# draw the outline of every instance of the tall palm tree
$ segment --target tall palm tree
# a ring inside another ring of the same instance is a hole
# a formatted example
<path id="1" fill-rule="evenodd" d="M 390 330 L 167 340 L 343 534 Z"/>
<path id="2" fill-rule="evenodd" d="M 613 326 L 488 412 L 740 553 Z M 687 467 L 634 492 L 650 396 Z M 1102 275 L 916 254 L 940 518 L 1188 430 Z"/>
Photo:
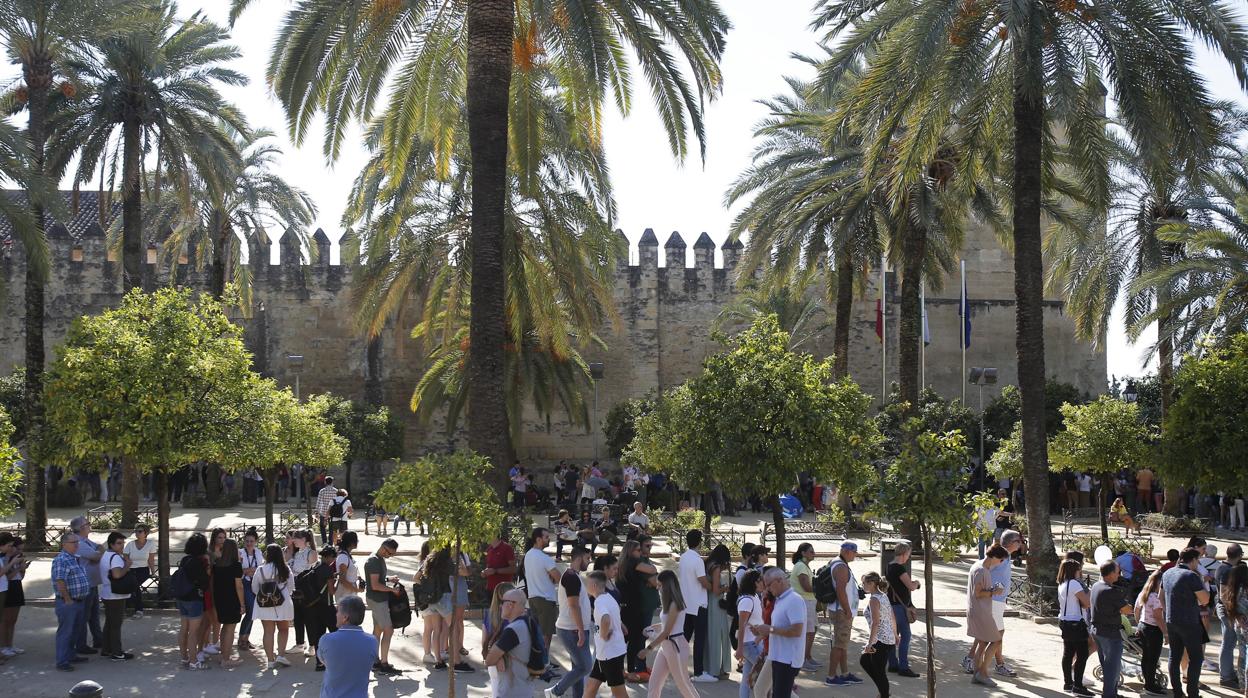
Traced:
<path id="1" fill-rule="evenodd" d="M 270 240 L 269 231 L 275 231 L 278 237 L 288 231 L 296 235 L 301 245 L 315 253 L 308 231 L 316 216 L 316 205 L 307 193 L 286 181 L 275 170 L 283 150 L 270 140 L 274 134 L 265 128 L 245 133 L 232 132 L 233 147 L 239 154 L 237 161 L 226 163 L 225 170 L 212 174 L 220 186 L 215 189 L 197 173 L 193 176 L 192 204 L 189 209 L 168 196 L 152 218 L 160 225 L 168 225 L 170 229 L 164 252 L 172 258 L 181 248 L 194 249 L 196 262 L 202 265 L 210 259 L 209 291 L 219 300 L 223 298 L 227 283 L 232 279 L 238 282 L 244 310 L 250 307 L 250 274 L 237 249 L 239 242 L 256 242 L 265 250 Z"/>
<path id="2" fill-rule="evenodd" d="M 1138 319 L 1142 325 L 1169 317 L 1173 325 L 1172 335 L 1176 349 L 1181 352 L 1202 350 L 1207 345 L 1219 345 L 1235 334 L 1248 331 L 1248 152 L 1242 152 L 1237 162 L 1228 163 L 1217 172 L 1209 176 L 1205 190 L 1183 201 L 1187 216 L 1180 220 L 1170 220 L 1156 232 L 1161 243 L 1179 248 L 1182 257 L 1170 265 L 1149 270 L 1128 286 L 1131 293 L 1156 293 L 1159 299 L 1154 310 Z"/>
<path id="3" fill-rule="evenodd" d="M 22 68 L 22 88 L 28 113 L 27 130 L 29 149 L 15 148 L 12 156 L 19 158 L 29 157 L 26 205 L 34 227 L 19 226 L 26 260 L 25 283 L 25 407 L 32 433 L 42 419 L 42 380 L 45 357 L 44 328 L 44 289 L 48 267 L 45 227 L 48 198 L 33 194 L 35 189 L 56 178 L 47 166 L 48 115 L 55 79 L 69 77 L 66 68 L 68 53 L 98 33 L 104 32 L 124 7 L 102 0 L 11 0 L 0 4 L 0 41 L 7 46 L 10 60 Z M 27 467 L 26 496 L 26 527 L 28 544 L 35 550 L 43 546 L 46 528 L 46 495 L 43 469 L 31 463 Z M 73 87 L 62 87 L 69 93 Z M 17 214 L 10 209 L 5 214 Z"/>
<path id="4" fill-rule="evenodd" d="M 507 325 L 504 384 L 509 428 L 514 436 L 522 420 L 522 401 L 526 396 L 547 421 L 554 406 L 562 406 L 573 424 L 588 424 L 582 389 L 589 385 L 588 368 L 579 351 L 602 342 L 594 334 L 605 321 L 616 319 L 612 293 L 614 263 L 626 253 L 625 240 L 610 227 L 614 211 L 600 138 L 594 138 L 596 126 L 568 111 L 542 69 L 518 71 L 514 86 L 536 81 L 528 107 L 537 115 L 538 133 L 519 134 L 520 123 L 513 123 L 513 142 L 542 142 L 536 154 L 513 146 L 505 226 Z M 396 171 L 390 169 L 378 140 L 385 123 L 380 121 L 367 132 L 374 154 L 357 180 L 344 221 L 358 231 L 362 266 L 355 276 L 353 296 L 360 325 L 373 336 L 390 320 L 397 318 L 404 332 L 411 322 L 413 336 L 426 342 L 428 364 L 412 398 L 412 408 L 426 421 L 438 408 L 448 407 L 446 428 L 452 432 L 474 397 L 468 389 L 466 358 L 473 342 L 469 330 L 475 248 L 471 243 L 471 157 L 464 140 L 444 167 L 436 144 L 419 140 L 409 149 L 407 162 Z M 539 159 L 538 177 L 526 180 L 516 160 L 523 156 Z M 448 129 L 466 126 L 467 112 L 462 108 Z"/>
<path id="5" fill-rule="evenodd" d="M 690 128 L 703 144 L 702 100 L 717 95 L 721 81 L 718 64 L 729 22 L 713 0 L 625 0 L 607 3 L 586 3 L 575 0 L 479 0 L 450 2 L 377 0 L 347 4 L 333 0 L 301 0 L 285 16 L 269 67 L 269 81 L 286 110 L 292 133 L 300 141 L 315 116 L 326 116 L 325 152 L 331 159 L 337 155 L 349 123 L 372 120 L 387 81 L 395 81 L 382 118 L 388 123 L 382 152 L 399 168 L 416 137 L 440 145 L 445 164 L 454 148 L 442 123 L 466 102 L 473 178 L 470 234 L 472 274 L 471 341 L 468 363 L 470 403 L 469 444 L 502 469 L 511 457 L 503 390 L 504 346 L 508 339 L 505 303 L 507 270 L 504 244 L 509 176 L 509 121 L 513 112 L 523 118 L 528 91 L 512 89 L 513 71 L 535 64 L 549 64 L 571 108 L 597 124 L 608 97 L 626 112 L 632 100 L 632 72 L 625 52 L 630 46 L 651 88 L 675 155 L 682 158 L 688 150 L 686 134 Z M 532 158 L 519 158 L 522 179 L 536 176 Z M 234 0 L 235 17 L 251 1 Z"/>
<path id="6" fill-rule="evenodd" d="M 827 326 L 824 302 L 815 288 L 819 280 L 816 265 L 810 265 L 790 282 L 783 284 L 749 284 L 735 300 L 721 310 L 712 325 L 712 329 L 720 331 L 728 327 L 744 328 L 750 326 L 758 318 L 764 315 L 776 315 L 780 328 L 790 336 L 789 349 L 796 350 L 816 338 Z"/>
<path id="7" fill-rule="evenodd" d="M 1170 269 L 1184 257 L 1184 244 L 1163 239 L 1161 231 L 1184 223 L 1193 212 L 1188 207 L 1209 202 L 1204 196 L 1213 163 L 1197 163 L 1177 157 L 1152 158 L 1140 145 L 1124 138 L 1115 138 L 1113 151 L 1114 179 L 1108 209 L 1087 211 L 1055 225 L 1046 241 L 1046 253 L 1053 262 L 1049 270 L 1049 286 L 1066 299 L 1079 336 L 1097 347 L 1107 338 L 1112 311 L 1120 298 L 1124 303 L 1127 333 L 1134 342 L 1155 321 L 1157 339 L 1149 353 L 1157 356 L 1163 416 L 1170 404 L 1176 356 L 1192 346 L 1176 336 L 1177 325 L 1191 308 L 1175 306 L 1172 298 L 1179 289 L 1170 284 L 1138 284 L 1141 278 Z M 1231 104 L 1221 104 L 1218 124 L 1219 144 L 1214 154 L 1222 164 L 1224 186 L 1233 180 L 1230 168 L 1236 167 L 1234 142 L 1244 131 L 1245 115 Z M 1167 491 L 1166 506 L 1168 514 L 1178 511 L 1185 501 L 1182 488 Z M 1161 143 L 1152 143 L 1150 148 L 1160 150 Z"/>
<path id="8" fill-rule="evenodd" d="M 218 86 L 246 84 L 246 77 L 222 65 L 242 55 L 228 41 L 227 31 L 195 14 L 183 22 L 176 17 L 176 5 L 170 0 L 137 0 L 124 28 L 97 38 L 69 62 L 76 74 L 84 83 L 85 98 L 68 109 L 55 129 L 59 146 L 53 159 L 62 167 L 77 153 L 76 181 L 87 182 L 98 172 L 102 180 L 106 169 L 116 172 L 117 136 L 120 131 L 122 190 L 122 238 L 123 286 L 126 291 L 141 285 L 144 248 L 141 187 L 145 156 L 155 155 L 155 171 L 165 176 L 185 207 L 190 208 L 191 179 L 196 173 L 213 187 L 221 188 L 218 178 L 237 157 L 232 139 L 217 125 L 221 120 L 243 134 L 247 128 L 242 116 L 220 96 Z M 122 527 L 132 526 L 137 519 L 140 477 L 136 468 L 124 463 L 121 499 Z M 162 181 L 156 177 L 154 190 L 159 196 Z"/>
<path id="9" fill-rule="evenodd" d="M 1103 112 L 1107 93 L 1117 102 L 1119 123 L 1134 140 L 1145 145 L 1164 141 L 1183 157 L 1204 158 L 1212 147 L 1213 106 L 1195 63 L 1193 37 L 1206 43 L 1230 62 L 1241 84 L 1248 85 L 1248 35 L 1231 2 L 1203 0 L 966 0 L 822 0 L 815 22 L 840 42 L 822 78 L 830 84 L 868 55 L 872 61 L 852 105 L 856 111 L 889 113 L 868 149 L 870 162 L 892 157 L 911 162 L 928 162 L 955 123 L 963 150 L 1006 146 L 1000 164 L 1008 169 L 1012 200 L 1019 383 L 1022 399 L 1022 440 L 1030 542 L 1029 573 L 1034 582 L 1051 580 L 1057 561 L 1048 527 L 1048 474 L 1044 424 L 1044 382 L 1042 217 L 1047 179 L 1056 165 L 1045 157 L 1060 132 L 1076 156 L 1064 164 L 1075 173 L 1087 196 L 1104 208 L 1109 199 L 1108 148 Z"/>

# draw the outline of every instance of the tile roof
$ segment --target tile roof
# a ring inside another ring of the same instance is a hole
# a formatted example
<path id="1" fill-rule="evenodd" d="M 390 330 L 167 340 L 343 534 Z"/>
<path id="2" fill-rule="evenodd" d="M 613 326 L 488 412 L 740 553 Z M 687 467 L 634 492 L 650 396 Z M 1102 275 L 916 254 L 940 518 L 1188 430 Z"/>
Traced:
<path id="1" fill-rule="evenodd" d="M 77 196 L 77 206 L 75 211 L 73 191 L 63 190 L 61 194 L 64 200 L 67 217 L 63 220 L 57 220 L 47 229 L 48 236 L 53 239 L 77 240 L 86 237 L 104 237 L 106 228 L 121 214 L 121 195 L 111 195 L 110 207 L 104 226 L 100 226 L 99 207 L 99 191 L 80 191 Z M 6 217 L 0 216 L 0 245 L 9 245 L 13 240 L 13 232 L 11 224 Z M 0 195 L 16 201 L 24 202 L 28 199 L 25 190 L 0 190 Z"/>

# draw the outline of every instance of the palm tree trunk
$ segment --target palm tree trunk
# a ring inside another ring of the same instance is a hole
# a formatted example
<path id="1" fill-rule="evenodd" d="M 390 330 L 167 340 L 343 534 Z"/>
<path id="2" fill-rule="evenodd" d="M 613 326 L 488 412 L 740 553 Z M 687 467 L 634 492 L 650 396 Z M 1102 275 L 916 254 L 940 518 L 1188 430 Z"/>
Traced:
<path id="1" fill-rule="evenodd" d="M 27 433 L 34 434 L 43 417 L 42 382 L 45 360 L 44 326 L 45 304 L 45 279 L 32 260 L 37 251 L 27 249 L 25 276 L 25 360 L 26 368 L 23 400 L 28 422 Z M 51 77 L 49 61 L 45 70 L 30 70 L 24 75 L 28 90 L 29 110 L 28 132 L 32 150 L 33 177 L 40 178 L 44 175 L 46 130 L 45 126 L 48 95 Z M 42 466 L 32 461 L 26 461 L 26 545 L 29 550 L 42 550 L 46 543 L 47 509 L 45 473 Z M 44 207 L 32 198 L 32 213 L 41 238 L 44 234 Z"/>
<path id="2" fill-rule="evenodd" d="M 492 481 L 498 491 L 506 492 L 506 469 L 514 461 L 504 391 L 504 343 L 508 340 L 505 314 L 504 221 L 507 190 L 508 124 L 509 90 L 513 60 L 514 0 L 471 0 L 467 10 L 467 57 L 468 85 L 467 104 L 472 177 L 470 345 L 468 363 L 469 446 L 493 462 Z"/>
<path id="3" fill-rule="evenodd" d="M 156 473 L 156 479 L 158 518 L 158 533 L 159 537 L 158 558 L 159 598 L 164 598 L 168 585 L 171 553 L 169 531 L 170 513 L 169 490 L 168 484 L 169 478 L 167 469 L 161 467 Z"/>
<path id="4" fill-rule="evenodd" d="M 1049 478 L 1045 423 L 1045 365 L 1043 315 L 1043 272 L 1041 215 L 1044 106 L 1039 70 L 1042 58 L 1038 46 L 1024 36 L 1016 49 L 1014 85 L 1014 224 L 1017 364 L 1022 406 L 1021 422 L 1022 426 L 1023 474 L 1029 534 L 1028 574 L 1033 583 L 1050 585 L 1056 573 L 1057 559 L 1050 527 Z"/>
<path id="5" fill-rule="evenodd" d="M 1158 320 L 1158 377 L 1161 394 L 1161 414 L 1163 424 L 1173 399 L 1174 344 L 1172 330 L 1172 319 L 1168 316 Z M 1187 499 L 1185 488 L 1169 486 L 1165 490 L 1163 513 L 1173 516 L 1180 516 L 1185 512 Z M 1158 295 L 1158 305 L 1169 304 L 1170 294 L 1167 289 L 1159 288 Z M 1174 259 L 1167 253 L 1162 261 L 1168 265 Z"/>
<path id="6" fill-rule="evenodd" d="M 854 276 L 853 261 L 850 253 L 844 252 L 838 255 L 837 274 L 837 289 L 834 324 L 834 377 L 839 379 L 848 376 L 850 325 L 852 321 L 853 286 Z"/>
<path id="7" fill-rule="evenodd" d="M 899 387 L 901 400 L 911 405 L 905 412 L 912 414 L 917 411 L 920 391 L 919 363 L 920 359 L 919 343 L 922 339 L 921 300 L 922 271 L 923 259 L 926 253 L 926 231 L 919 226 L 906 225 L 903 233 L 903 252 L 899 328 Z"/>
<path id="8" fill-rule="evenodd" d="M 213 297 L 218 300 L 223 300 L 228 274 L 227 270 L 230 263 L 230 233 L 228 227 L 224 225 L 222 221 L 214 216 L 214 221 L 217 225 L 217 233 L 214 248 L 214 255 L 211 272 L 210 291 Z"/>
<path id="9" fill-rule="evenodd" d="M 142 286 L 143 245 L 142 238 L 140 168 L 140 124 L 136 118 L 128 118 L 123 123 L 123 289 L 126 293 Z M 139 469 L 130 459 L 123 459 L 120 502 L 121 508 L 120 528 L 129 529 L 136 525 L 141 481 Z"/>

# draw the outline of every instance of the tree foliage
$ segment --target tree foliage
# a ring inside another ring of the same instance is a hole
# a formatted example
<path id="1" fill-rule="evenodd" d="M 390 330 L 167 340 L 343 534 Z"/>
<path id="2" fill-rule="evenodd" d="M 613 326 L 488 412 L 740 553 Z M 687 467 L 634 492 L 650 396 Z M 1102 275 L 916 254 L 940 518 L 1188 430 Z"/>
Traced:
<path id="1" fill-rule="evenodd" d="M 0 516 L 7 516 L 12 514 L 16 508 L 22 488 L 23 479 L 21 470 L 17 464 L 22 458 L 13 443 L 15 430 L 4 407 L 0 405 Z"/>
<path id="2" fill-rule="evenodd" d="M 986 465 L 988 472 L 998 479 L 1008 478 L 1013 479 L 1021 479 L 1023 474 L 1021 435 L 1021 423 L 1016 423 L 1013 430 L 1007 438 L 1000 442 L 992 456 L 988 458 Z"/>
<path id="3" fill-rule="evenodd" d="M 326 417 L 336 433 L 345 440 L 345 459 L 352 461 L 358 460 L 371 461 L 399 458 L 402 454 L 404 430 L 403 422 L 384 405 L 375 406 L 331 395 L 324 395 L 314 399 L 323 399 L 326 404 Z"/>
<path id="4" fill-rule="evenodd" d="M 485 457 L 464 450 L 455 453 L 430 455 L 413 462 L 400 464 L 374 494 L 374 500 L 388 511 L 403 513 L 428 525 L 430 543 L 434 548 L 447 547 L 475 550 L 486 544 L 499 533 L 506 517 L 505 512 L 486 478 L 491 466 Z"/>
<path id="5" fill-rule="evenodd" d="M 636 436 L 636 424 L 639 419 L 655 409 L 656 401 L 652 393 L 643 397 L 631 399 L 613 405 L 605 417 L 603 428 L 608 455 L 613 458 L 620 458 Z"/>
<path id="6" fill-rule="evenodd" d="M 1021 418 L 1021 393 L 1016 385 L 1007 385 L 1002 388 L 1000 395 L 984 408 L 985 454 L 989 459 L 1001 445 L 1014 431 Z M 1052 378 L 1046 382 L 1045 395 L 1045 429 L 1047 438 L 1051 438 L 1064 428 L 1064 417 L 1061 411 L 1061 406 L 1067 403 L 1077 405 L 1089 402 L 1090 396 L 1075 385 Z"/>
<path id="7" fill-rule="evenodd" d="M 1248 469 L 1244 465 L 1248 450 L 1248 335 L 1241 334 L 1230 338 L 1225 347 L 1208 351 L 1201 358 L 1189 357 L 1180 367 L 1175 376 L 1176 398 L 1166 415 L 1163 428 L 1163 446 L 1158 465 L 1161 477 L 1167 481 L 1186 486 L 1199 486 L 1203 491 L 1248 492 Z"/>
<path id="8" fill-rule="evenodd" d="M 25 437 L 27 424 L 25 410 L 25 392 L 26 372 L 24 366 L 17 366 L 8 375 L 0 376 L 0 408 L 6 412 L 13 428 L 10 440 L 14 443 L 20 443 Z"/>
<path id="9" fill-rule="evenodd" d="M 681 486 L 698 491 L 718 482 L 728 494 L 740 495 L 755 494 L 770 499 L 794 489 L 801 472 L 850 492 L 864 492 L 873 481 L 872 459 L 878 451 L 882 437 L 874 422 L 868 418 L 871 401 L 850 379 L 834 380 L 832 359 L 817 360 L 810 355 L 789 350 L 789 338 L 772 314 L 758 318 L 750 328 L 729 340 L 725 351 L 707 358 L 702 373 L 662 397 L 654 411 L 637 421 L 637 436 L 630 447 L 630 455 L 650 469 L 669 473 Z M 783 536 L 776 547 L 783 553 Z"/>
<path id="10" fill-rule="evenodd" d="M 876 423 L 884 437 L 884 451 L 886 455 L 895 456 L 901 452 L 910 427 L 910 419 L 918 419 L 921 431 L 925 432 L 942 433 L 957 431 L 964 435 L 978 432 L 978 422 L 973 412 L 958 400 L 946 400 L 929 387 L 921 392 L 916 410 L 909 410 L 907 405 L 901 401 L 899 393 L 895 390 L 890 394 L 890 398 L 876 417 Z"/>

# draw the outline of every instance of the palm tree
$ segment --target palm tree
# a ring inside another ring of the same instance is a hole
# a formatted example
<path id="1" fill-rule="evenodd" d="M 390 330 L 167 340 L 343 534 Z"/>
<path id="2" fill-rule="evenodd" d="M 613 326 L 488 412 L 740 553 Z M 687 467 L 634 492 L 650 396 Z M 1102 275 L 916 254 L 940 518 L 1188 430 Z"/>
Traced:
<path id="1" fill-rule="evenodd" d="M 1230 3 L 1201 0 L 1057 0 L 823 0 L 814 23 L 836 36 L 846 29 L 822 77 L 828 85 L 869 55 L 871 62 L 850 108 L 861 113 L 884 115 L 867 156 L 872 163 L 895 157 L 905 162 L 929 162 L 955 124 L 961 150 L 1002 148 L 1001 167 L 1008 168 L 1012 202 L 1019 383 L 1022 397 L 1022 440 L 1030 542 L 1029 572 L 1033 581 L 1052 579 L 1057 562 L 1048 526 L 1048 474 L 1044 424 L 1043 258 L 1041 217 L 1055 163 L 1045 159 L 1060 131 L 1075 156 L 1063 164 L 1075 173 L 1086 195 L 1103 208 L 1109 201 L 1109 183 L 1104 105 L 1107 93 L 1116 101 L 1120 125 L 1155 156 L 1150 144 L 1165 142 L 1184 158 L 1204 159 L 1212 147 L 1213 106 L 1195 62 L 1193 40 L 1197 36 L 1231 63 L 1242 85 L 1248 85 L 1248 36 Z M 903 177 L 894 186 L 908 185 Z"/>
<path id="2" fill-rule="evenodd" d="M 12 0 L 0 4 L 0 40 L 7 46 L 11 60 L 22 68 L 22 84 L 28 116 L 27 137 L 30 149 L 13 147 L 10 156 L 17 161 L 28 159 L 27 179 L 11 178 L 26 183 L 28 213 L 34 227 L 18 226 L 26 258 L 25 285 L 25 407 L 32 433 L 42 419 L 42 380 L 45 356 L 44 329 L 44 289 L 48 267 L 45 229 L 47 197 L 35 195 L 35 190 L 55 178 L 47 167 L 48 115 L 55 79 L 70 77 L 65 70 L 68 53 L 99 32 L 104 31 L 122 8 L 115 3 L 98 0 Z M 44 544 L 46 528 L 46 495 L 43 469 L 30 462 L 26 486 L 26 538 L 31 549 L 40 549 Z M 6 201 L 6 216 L 18 215 Z M 62 90 L 72 93 L 72 83 L 62 83 Z"/>
<path id="3" fill-rule="evenodd" d="M 600 125 L 603 104 L 609 97 L 625 112 L 632 100 L 632 73 L 625 52 L 631 46 L 656 102 L 674 153 L 682 158 L 688 150 L 686 133 L 691 128 L 704 147 L 701 100 L 717 95 L 721 82 L 718 66 L 729 22 L 713 0 L 628 0 L 617 2 L 481 0 L 448 3 L 431 0 L 343 3 L 336 0 L 301 0 L 285 17 L 268 70 L 269 81 L 286 110 L 292 134 L 300 142 L 316 115 L 326 116 L 325 153 L 335 158 L 349 123 L 372 120 L 387 81 L 395 83 L 381 118 L 387 126 L 381 150 L 397 170 L 416 139 L 438 144 L 444 166 L 455 148 L 444 118 L 466 104 L 472 175 L 470 242 L 472 250 L 470 349 L 468 361 L 470 404 L 469 445 L 502 469 L 511 457 L 502 380 L 505 369 L 507 258 L 504 251 L 509 177 L 509 148 L 519 152 L 520 179 L 532 179 L 537 173 L 528 142 L 509 138 L 511 115 L 523 121 L 531 92 L 512 83 L 515 70 L 548 64 L 570 108 L 587 121 Z M 234 0 L 235 17 L 251 1 Z"/>
<path id="4" fill-rule="evenodd" d="M 814 288 L 818 281 L 816 265 L 810 265 L 788 284 L 749 284 L 735 300 L 721 310 L 712 325 L 712 330 L 721 331 L 726 327 L 744 328 L 750 326 L 758 318 L 764 315 L 775 315 L 781 328 L 789 335 L 789 349 L 795 350 L 816 339 L 829 325 L 820 316 L 826 316 L 823 300 Z"/>
<path id="5" fill-rule="evenodd" d="M 182 248 L 193 249 L 198 264 L 211 259 L 209 290 L 220 301 L 231 278 L 238 282 L 244 310 L 250 307 L 250 274 L 236 250 L 238 243 L 257 242 L 263 250 L 271 240 L 267 231 L 293 232 L 302 246 L 316 253 L 307 233 L 316 216 L 316 206 L 307 193 L 289 183 L 274 171 L 283 150 L 270 140 L 274 134 L 265 128 L 246 133 L 232 133 L 233 147 L 240 155 L 236 162 L 227 163 L 227 169 L 212 175 L 222 188 L 213 188 L 197 174 L 193 179 L 192 206 L 188 209 L 176 200 L 167 198 L 152 218 L 160 224 L 169 226 L 170 232 L 165 245 L 165 254 L 172 257 Z"/>
<path id="6" fill-rule="evenodd" d="M 241 56 L 223 29 L 196 14 L 185 21 L 176 19 L 176 5 L 170 0 L 140 0 L 122 29 L 97 38 L 69 62 L 78 77 L 84 81 L 86 96 L 57 118 L 56 135 L 59 146 L 53 160 L 63 167 L 75 153 L 79 156 L 75 180 L 88 182 L 97 171 L 103 181 L 105 169 L 116 172 L 116 135 L 120 129 L 122 188 L 122 231 L 123 289 L 127 291 L 141 285 L 144 252 L 141 186 L 145 157 L 155 152 L 155 172 L 165 177 L 189 210 L 192 177 L 197 174 L 213 188 L 222 189 L 218 179 L 238 157 L 232 139 L 217 125 L 223 121 L 242 134 L 247 128 L 242 116 L 219 95 L 218 85 L 245 85 L 246 77 L 222 65 Z M 140 481 L 138 470 L 124 463 L 121 502 L 123 528 L 136 522 Z M 155 177 L 154 194 L 161 193 L 161 176 Z"/>
<path id="7" fill-rule="evenodd" d="M 1139 284 L 1141 278 L 1170 269 L 1184 257 L 1184 244 L 1164 239 L 1160 232 L 1188 220 L 1191 206 L 1209 202 L 1204 196 L 1210 166 L 1177 157 L 1154 158 L 1129 139 L 1115 139 L 1113 155 L 1115 175 L 1108 209 L 1087 211 L 1066 221 L 1059 221 L 1046 241 L 1046 252 L 1053 263 L 1049 271 L 1049 286 L 1066 299 L 1079 336 L 1096 346 L 1105 342 L 1114 305 L 1121 297 L 1126 311 L 1125 325 L 1133 342 L 1155 321 L 1157 340 L 1150 352 L 1157 354 L 1163 416 L 1170 404 L 1176 355 L 1191 347 L 1190 341 L 1176 344 L 1176 324 L 1192 309 L 1172 303 L 1176 288 L 1171 284 Z M 1245 116 L 1231 104 L 1222 104 L 1219 122 L 1220 144 L 1215 152 L 1220 160 L 1235 155 L 1234 142 L 1244 128 Z M 1176 513 L 1183 505 L 1183 489 L 1167 491 L 1167 512 Z M 1222 185 L 1234 187 L 1228 169 Z M 1229 160 L 1224 166 L 1235 167 Z"/>
<path id="8" fill-rule="evenodd" d="M 541 130 L 524 135 L 543 144 L 538 153 L 538 176 L 527 180 L 519 174 L 520 149 L 514 147 L 505 224 L 507 327 L 504 384 L 509 430 L 515 435 L 522 420 L 522 400 L 526 396 L 548 422 L 554 406 L 562 406 L 572 423 L 589 425 L 582 390 L 589 385 L 588 367 L 579 351 L 602 343 L 595 334 L 605 321 L 615 320 L 613 264 L 626 253 L 625 240 L 610 227 L 614 211 L 600 138 L 594 138 L 595 125 L 571 114 L 556 90 L 543 88 L 544 70 L 518 71 L 517 83 L 538 82 L 529 105 Z M 408 160 L 396 172 L 389 169 L 379 141 L 384 124 L 380 121 L 366 134 L 375 154 L 357 179 L 345 218 L 348 226 L 358 227 L 361 264 L 352 287 L 360 326 L 374 337 L 393 318 L 428 345 L 427 367 L 412 397 L 412 408 L 426 421 L 437 410 L 446 406 L 448 435 L 472 403 L 466 361 L 471 348 L 470 319 L 475 248 L 471 243 L 471 156 L 464 140 L 446 165 L 442 165 L 437 144 L 417 140 L 408 151 Z M 466 108 L 447 127 L 466 126 Z"/>
<path id="9" fill-rule="evenodd" d="M 1175 347 L 1179 352 L 1202 351 L 1205 347 L 1219 345 L 1235 334 L 1248 331 L 1248 152 L 1241 152 L 1238 161 L 1229 163 L 1208 178 L 1207 189 L 1183 201 L 1187 217 L 1166 222 L 1156 233 L 1161 243 L 1181 249 L 1180 258 L 1169 266 L 1152 269 L 1135 280 L 1128 289 L 1133 293 L 1156 293 L 1159 299 L 1154 310 L 1138 319 L 1142 325 L 1167 318 L 1173 323 L 1172 335 Z"/>

